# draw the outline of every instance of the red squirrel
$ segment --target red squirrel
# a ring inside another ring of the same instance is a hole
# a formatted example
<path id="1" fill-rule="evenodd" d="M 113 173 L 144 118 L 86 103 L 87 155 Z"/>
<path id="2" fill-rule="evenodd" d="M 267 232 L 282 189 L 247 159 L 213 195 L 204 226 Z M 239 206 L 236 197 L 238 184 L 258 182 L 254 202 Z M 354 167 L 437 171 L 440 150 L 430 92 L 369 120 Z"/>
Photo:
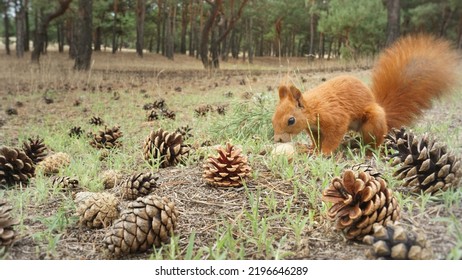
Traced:
<path id="1" fill-rule="evenodd" d="M 279 89 L 279 101 L 272 119 L 275 142 L 289 142 L 293 136 L 305 130 L 310 136 L 315 150 L 327 155 L 331 154 L 338 147 L 348 130 L 360 131 L 364 144 L 369 144 L 376 148 L 383 143 L 384 137 L 391 129 L 409 125 L 419 116 L 423 114 L 423 110 L 430 108 L 433 100 L 449 92 L 456 82 L 456 70 L 459 58 L 458 54 L 446 40 L 434 38 L 430 35 L 421 34 L 402 37 L 381 53 L 372 71 L 372 84 L 370 88 L 354 76 L 344 75 L 328 80 L 315 88 L 304 93 L 291 84 L 280 84 Z"/>

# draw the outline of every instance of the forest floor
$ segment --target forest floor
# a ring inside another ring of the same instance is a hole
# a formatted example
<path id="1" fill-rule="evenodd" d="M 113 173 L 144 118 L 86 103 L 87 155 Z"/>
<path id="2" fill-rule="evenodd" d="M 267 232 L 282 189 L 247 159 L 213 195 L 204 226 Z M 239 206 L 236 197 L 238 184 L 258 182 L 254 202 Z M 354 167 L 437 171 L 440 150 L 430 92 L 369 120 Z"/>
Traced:
<path id="1" fill-rule="evenodd" d="M 94 192 L 108 191 L 117 195 L 117 189 L 104 190 L 100 174 L 109 168 L 127 175 L 137 171 L 156 171 L 159 177 L 158 187 L 153 193 L 174 200 L 180 214 L 178 226 L 170 243 L 143 253 L 127 255 L 122 259 L 365 259 L 368 245 L 346 239 L 327 218 L 328 205 L 321 201 L 321 191 L 348 166 L 365 161 L 364 153 L 340 150 L 332 157 L 297 154 L 291 163 L 284 157 L 271 155 L 272 143 L 271 116 L 277 101 L 278 82 L 288 74 L 297 86 L 306 90 L 340 74 L 351 74 L 369 83 L 371 60 L 358 63 L 310 62 L 305 59 L 256 58 L 253 65 L 240 61 L 221 63 L 221 70 L 204 71 L 198 59 L 177 55 L 172 62 L 161 56 L 148 54 L 142 60 L 133 53 L 115 54 L 103 53 L 95 54 L 93 68 L 91 72 L 74 72 L 67 55 L 51 52 L 42 58 L 40 67 L 29 64 L 28 60 L 0 55 L 0 145 L 20 147 L 29 137 L 40 136 L 51 151 L 69 153 L 72 164 L 61 169 L 58 175 L 78 178 L 82 190 Z M 0 196 L 13 206 L 12 215 L 19 220 L 16 242 L 7 252 L 0 252 L 0 259 L 113 259 L 102 242 L 106 229 L 89 229 L 79 225 L 72 196 L 52 186 L 52 178 L 39 172 L 29 184 L 0 189 Z M 414 195 L 400 192 L 400 182 L 392 177 L 394 168 L 382 157 L 374 160 L 398 198 L 401 209 L 401 223 L 425 233 L 432 246 L 435 259 L 462 259 L 462 188 L 458 187 L 436 196 Z M 215 153 L 213 146 L 227 143 L 238 145 L 248 157 L 253 171 L 245 186 L 237 188 L 221 188 L 208 186 L 202 179 L 202 164 L 206 155 Z M 462 86 L 453 96 L 437 102 L 411 129 L 418 135 L 429 133 L 446 145 L 459 157 L 462 153 Z M 160 127 L 171 132 L 184 125 L 190 125 L 192 136 L 186 142 L 197 149 L 183 165 L 165 168 L 150 167 L 143 159 L 141 147 L 149 132 Z M 88 124 L 92 116 L 100 116 L 107 126 L 120 125 L 123 134 L 121 147 L 101 156 L 103 152 L 90 146 L 86 137 L 75 138 L 67 136 L 71 127 L 80 126 L 85 132 L 94 132 L 102 128 Z M 169 110 L 176 112 L 175 120 L 164 118 L 150 122 L 142 105 L 164 98 Z M 211 112 L 202 117 L 195 114 L 195 109 L 203 105 L 226 106 L 226 115 Z M 6 115 L 7 108 L 17 108 L 18 115 Z M 302 134 L 296 141 L 308 143 L 308 137 Z M 126 207 L 127 201 L 121 201 L 121 208 Z M 47 105 L 45 97 L 54 101 Z M 201 147 L 205 141 L 209 146 Z"/>

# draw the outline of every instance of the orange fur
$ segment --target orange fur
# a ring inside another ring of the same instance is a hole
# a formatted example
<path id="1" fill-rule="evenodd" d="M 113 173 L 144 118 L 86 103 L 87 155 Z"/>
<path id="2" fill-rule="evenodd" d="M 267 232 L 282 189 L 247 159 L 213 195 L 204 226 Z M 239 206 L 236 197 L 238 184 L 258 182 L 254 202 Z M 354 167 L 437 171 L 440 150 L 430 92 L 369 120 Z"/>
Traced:
<path id="1" fill-rule="evenodd" d="M 376 146 L 382 144 L 385 134 L 392 128 L 410 124 L 426 109 L 430 108 L 433 99 L 441 96 L 449 91 L 456 81 L 455 70 L 459 58 L 457 54 L 450 46 L 448 42 L 426 35 L 403 37 L 381 54 L 373 70 L 371 89 L 357 78 L 345 75 L 334 78 L 303 94 L 294 86 L 286 83 L 279 85 L 279 103 L 273 116 L 274 140 L 278 142 L 288 142 L 294 136 L 303 131 L 309 134 L 315 147 L 325 154 L 330 154 L 338 147 L 345 133 L 349 130 L 355 130 L 361 132 L 364 142 Z"/>

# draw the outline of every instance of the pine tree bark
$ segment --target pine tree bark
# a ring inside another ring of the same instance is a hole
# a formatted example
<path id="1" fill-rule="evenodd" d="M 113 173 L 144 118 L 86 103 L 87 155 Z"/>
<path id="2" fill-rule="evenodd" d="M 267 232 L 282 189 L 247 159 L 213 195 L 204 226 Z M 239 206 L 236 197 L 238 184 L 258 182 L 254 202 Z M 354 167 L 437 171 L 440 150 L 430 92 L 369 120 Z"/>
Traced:
<path id="1" fill-rule="evenodd" d="M 9 55 L 10 55 L 11 51 L 10 50 L 10 43 L 9 24 L 9 16 L 8 14 L 9 0 L 3 3 L 4 5 L 3 9 L 4 11 L 4 28 L 5 46 L 6 54 Z"/>
<path id="2" fill-rule="evenodd" d="M 137 0 L 136 13 L 136 51 L 138 55 L 138 56 L 142 57 L 143 55 L 144 43 L 144 26 L 145 20 L 146 4 L 146 0 Z"/>
<path id="3" fill-rule="evenodd" d="M 94 51 L 101 51 L 102 39 L 102 30 L 101 26 L 97 26 L 95 29 L 95 36 L 94 47 Z"/>
<path id="4" fill-rule="evenodd" d="M 171 5 L 167 10 L 167 16 L 165 24 L 166 24 L 165 39 L 165 56 L 169 59 L 173 60 L 174 56 L 174 41 L 175 27 L 176 9 L 176 5 Z"/>
<path id="5" fill-rule="evenodd" d="M 387 0 L 387 39 L 386 44 L 387 46 L 392 44 L 400 35 L 400 0 Z"/>
<path id="6" fill-rule="evenodd" d="M 40 56 L 44 49 L 44 43 L 46 40 L 47 34 L 47 30 L 50 22 L 54 19 L 62 15 L 68 8 L 72 0 L 59 0 L 59 7 L 54 11 L 44 16 L 38 24 L 35 36 L 35 45 L 31 55 L 31 61 L 35 63 L 39 63 Z"/>
<path id="7" fill-rule="evenodd" d="M 64 37 L 64 26 L 63 22 L 59 22 L 57 25 L 57 31 L 58 49 L 59 53 L 62 53 L 64 50 L 64 45 L 65 41 Z"/>
<path id="8" fill-rule="evenodd" d="M 190 20 L 189 39 L 189 56 L 193 56 L 194 58 L 195 52 L 195 48 L 196 44 L 195 43 L 197 31 L 196 24 L 197 26 L 196 19 L 196 7 L 195 2 L 194 0 L 190 0 Z"/>
<path id="9" fill-rule="evenodd" d="M 24 48 L 25 26 L 25 9 L 23 1 L 18 1 L 16 10 L 17 11 L 16 18 L 16 56 L 21 59 L 24 55 L 24 51 L 25 47 Z"/>
<path id="10" fill-rule="evenodd" d="M 180 41 L 180 53 L 182 54 L 186 54 L 186 38 L 188 22 L 188 12 L 189 6 L 187 1 L 183 1 L 181 8 L 182 10 L 181 30 Z"/>
<path id="11" fill-rule="evenodd" d="M 25 52 L 29 52 L 30 50 L 30 32 L 29 15 L 29 11 L 28 13 L 29 7 L 29 0 L 25 0 L 24 4 L 25 10 L 25 27 L 24 46 L 24 50 Z"/>
<path id="12" fill-rule="evenodd" d="M 79 0 L 78 22 L 77 35 L 77 50 L 75 60 L 74 69 L 79 70 L 89 70 L 91 66 L 92 46 L 92 8 L 93 0 Z"/>
<path id="13" fill-rule="evenodd" d="M 118 48 L 117 43 L 117 30 L 118 12 L 118 0 L 114 0 L 113 11 L 114 15 L 113 17 L 112 36 L 112 53 L 114 54 L 116 53 Z"/>

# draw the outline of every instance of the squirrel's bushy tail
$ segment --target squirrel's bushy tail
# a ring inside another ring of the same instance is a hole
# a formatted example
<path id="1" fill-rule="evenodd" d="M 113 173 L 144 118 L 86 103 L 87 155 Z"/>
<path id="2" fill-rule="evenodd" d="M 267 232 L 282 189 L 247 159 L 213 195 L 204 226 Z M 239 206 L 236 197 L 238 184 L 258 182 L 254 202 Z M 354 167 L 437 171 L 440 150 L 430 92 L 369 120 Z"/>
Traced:
<path id="1" fill-rule="evenodd" d="M 371 88 L 377 102 L 385 109 L 388 130 L 410 124 L 426 109 L 430 108 L 432 104 L 432 99 L 439 97 L 449 92 L 456 82 L 456 70 L 459 59 L 457 52 L 451 47 L 449 42 L 427 35 L 420 34 L 401 38 L 381 54 L 373 70 Z"/>

